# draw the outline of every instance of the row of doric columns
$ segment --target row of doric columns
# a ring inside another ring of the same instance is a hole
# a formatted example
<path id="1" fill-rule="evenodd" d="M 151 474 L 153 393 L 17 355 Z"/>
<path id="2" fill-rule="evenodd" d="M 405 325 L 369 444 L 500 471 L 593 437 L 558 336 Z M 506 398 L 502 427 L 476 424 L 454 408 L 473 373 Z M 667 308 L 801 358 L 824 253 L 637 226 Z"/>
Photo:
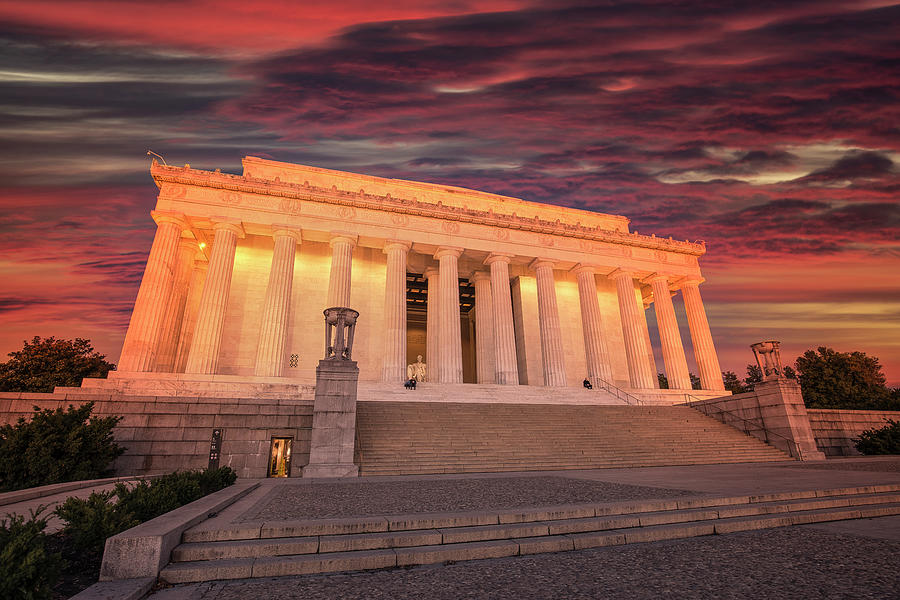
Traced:
<path id="1" fill-rule="evenodd" d="M 179 371 L 208 375 L 216 372 L 238 238 L 245 237 L 241 223 L 220 220 L 213 223 L 214 236 L 209 262 L 197 260 L 195 242 L 181 238 L 187 227 L 182 216 L 154 212 L 158 226 L 120 359 L 120 371 Z M 509 274 L 510 254 L 494 253 L 483 262 L 489 270 L 474 273 L 475 292 L 477 382 L 516 385 L 519 380 Z M 432 367 L 428 378 L 443 383 L 459 383 L 463 381 L 458 278 L 461 247 L 440 247 L 434 255 L 439 264 L 424 271 L 428 282 L 426 355 Z M 285 226 L 273 226 L 274 250 L 262 313 L 254 374 L 263 377 L 283 377 L 296 248 L 301 242 L 301 230 Z M 410 242 L 393 240 L 385 242 L 386 262 L 383 381 L 402 381 L 406 374 L 406 275 Z M 643 309 L 634 285 L 636 274 L 619 268 L 608 275 L 615 282 L 631 388 L 648 389 L 656 388 L 656 376 Z M 567 383 L 553 262 L 537 258 L 529 265 L 535 273 L 544 385 L 564 387 Z M 578 264 L 573 270 L 577 278 L 588 380 L 594 384 L 612 380 L 609 351 L 603 332 L 594 268 Z M 673 389 L 691 389 L 690 378 L 666 275 L 656 273 L 642 280 L 652 288 L 666 374 Z M 700 280 L 680 281 L 696 358 L 703 389 L 724 390 L 718 362 L 698 286 Z M 349 306 L 355 236 L 334 233 L 330 240 L 332 255 L 327 301 L 328 306 Z"/>

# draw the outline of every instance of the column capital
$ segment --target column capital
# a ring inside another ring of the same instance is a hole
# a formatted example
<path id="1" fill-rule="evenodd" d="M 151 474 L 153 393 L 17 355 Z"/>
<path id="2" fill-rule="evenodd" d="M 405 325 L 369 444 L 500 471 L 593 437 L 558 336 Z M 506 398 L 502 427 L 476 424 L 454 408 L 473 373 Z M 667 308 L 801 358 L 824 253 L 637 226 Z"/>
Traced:
<path id="1" fill-rule="evenodd" d="M 663 273 L 655 272 L 639 280 L 643 283 L 647 284 L 651 284 L 655 281 L 663 280 L 668 286 L 670 280 L 670 276 Z"/>
<path id="2" fill-rule="evenodd" d="M 149 213 L 158 226 L 164 223 L 173 223 L 184 229 L 188 229 L 184 213 L 172 211 L 164 211 L 154 210 Z"/>
<path id="3" fill-rule="evenodd" d="M 611 272 L 607 276 L 608 278 L 614 280 L 621 279 L 627 277 L 631 279 L 635 279 L 635 273 L 632 271 L 624 270 L 620 268 L 617 268 Z"/>
<path id="4" fill-rule="evenodd" d="M 490 253 L 487 257 L 482 263 L 486 265 L 490 265 L 495 262 L 504 262 L 509 264 L 514 255 L 510 254 L 500 253 Z"/>
<path id="5" fill-rule="evenodd" d="M 386 255 L 392 250 L 398 249 L 402 249 L 404 252 L 408 252 L 411 246 L 411 242 L 399 240 L 386 240 L 383 247 L 383 251 Z"/>
<path id="6" fill-rule="evenodd" d="M 490 281 L 490 273 L 483 271 L 475 271 L 473 274 L 473 281 Z"/>
<path id="7" fill-rule="evenodd" d="M 529 268 L 536 271 L 536 269 L 550 267 L 548 268 L 553 269 L 556 263 L 548 259 L 540 258 L 539 257 L 533 259 L 529 264 Z"/>
<path id="8" fill-rule="evenodd" d="M 679 288 L 688 286 L 697 287 L 706 281 L 704 277 L 696 275 L 694 276 L 687 276 L 683 278 L 677 282 Z"/>
<path id="9" fill-rule="evenodd" d="M 582 263 L 578 263 L 569 270 L 574 274 L 578 275 L 582 273 L 588 273 L 592 275 L 595 275 L 597 271 L 597 267 L 587 264 Z"/>
<path id="10" fill-rule="evenodd" d="M 342 232 L 331 232 L 330 235 L 329 245 L 333 248 L 335 244 L 346 243 L 353 247 L 357 246 L 358 240 L 358 235 Z"/>
<path id="11" fill-rule="evenodd" d="M 457 258 L 463 253 L 464 249 L 457 247 L 439 247 L 434 256 L 435 259 L 439 259 L 443 256 L 453 255 Z"/>
<path id="12" fill-rule="evenodd" d="M 214 231 L 232 231 L 237 237 L 242 239 L 246 237 L 245 231 L 242 225 L 241 221 L 237 220 L 213 218 L 212 222 Z"/>
<path id="13" fill-rule="evenodd" d="M 439 268 L 432 266 L 430 266 L 424 269 L 423 275 L 426 279 L 430 279 L 432 277 L 439 275 Z"/>
<path id="14" fill-rule="evenodd" d="M 289 237 L 298 243 L 301 243 L 302 237 L 302 231 L 300 228 L 288 225 L 278 224 L 273 224 L 271 227 L 272 233 L 272 237 L 277 239 L 279 237 Z"/>

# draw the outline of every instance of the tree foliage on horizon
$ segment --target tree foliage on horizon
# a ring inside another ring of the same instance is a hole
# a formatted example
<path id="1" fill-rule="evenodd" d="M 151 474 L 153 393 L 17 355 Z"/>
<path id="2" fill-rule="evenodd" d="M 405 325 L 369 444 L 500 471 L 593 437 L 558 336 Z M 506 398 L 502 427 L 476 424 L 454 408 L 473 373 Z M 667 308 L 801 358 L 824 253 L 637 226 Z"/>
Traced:
<path id="1" fill-rule="evenodd" d="M 887 388 L 886 379 L 878 358 L 868 356 L 863 352 L 838 352 L 831 348 L 821 346 L 814 350 L 808 350 L 802 355 L 798 357 L 795 363 L 805 405 L 812 408 L 883 410 L 900 410 L 900 391 Z"/>
<path id="2" fill-rule="evenodd" d="M 83 378 L 105 378 L 110 370 L 115 370 L 115 365 L 106 361 L 104 355 L 95 351 L 89 339 L 79 338 L 72 340 L 34 336 L 31 342 L 25 340 L 23 349 L 9 353 L 10 360 L 0 364 L 0 392 L 52 392 L 56 386 L 71 387 L 80 386 Z"/>

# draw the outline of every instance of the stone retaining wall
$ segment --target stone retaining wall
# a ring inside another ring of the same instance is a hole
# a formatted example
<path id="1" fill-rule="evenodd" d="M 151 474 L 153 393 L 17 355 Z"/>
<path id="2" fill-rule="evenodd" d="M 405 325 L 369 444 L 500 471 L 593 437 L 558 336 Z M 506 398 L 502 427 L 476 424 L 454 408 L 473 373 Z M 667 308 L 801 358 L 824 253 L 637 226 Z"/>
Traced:
<path id="1" fill-rule="evenodd" d="M 0 393 L 0 424 L 15 423 L 19 417 L 31 417 L 34 405 L 41 409 L 64 408 L 71 404 L 77 407 L 89 401 L 96 402 L 92 415 L 101 417 L 114 415 L 125 417 L 114 430 L 115 440 L 127 450 L 114 464 L 115 475 L 138 475 L 207 467 L 213 428 L 222 429 L 220 466 L 231 466 L 240 477 L 265 478 L 272 437 L 293 437 L 291 476 L 299 477 L 303 466 L 308 462 L 310 433 L 312 422 L 312 399 L 280 399 L 147 396 L 133 396 L 117 394 L 67 393 Z"/>
<path id="2" fill-rule="evenodd" d="M 818 448 L 828 456 L 856 456 L 860 454 L 854 446 L 853 439 L 858 437 L 860 433 L 866 430 L 880 428 L 884 426 L 887 420 L 900 421 L 900 411 L 845 410 L 825 409 L 808 409 L 809 420 Z"/>

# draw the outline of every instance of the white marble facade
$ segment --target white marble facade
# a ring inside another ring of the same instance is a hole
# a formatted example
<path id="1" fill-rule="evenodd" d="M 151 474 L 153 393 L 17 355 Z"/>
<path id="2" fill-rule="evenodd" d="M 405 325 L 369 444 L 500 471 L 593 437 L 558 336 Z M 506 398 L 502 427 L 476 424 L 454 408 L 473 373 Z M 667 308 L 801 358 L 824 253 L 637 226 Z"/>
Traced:
<path id="1" fill-rule="evenodd" d="M 449 186 L 381 178 L 246 157 L 243 176 L 153 164 L 151 173 L 160 190 L 153 216 L 158 225 L 115 378 L 147 378 L 150 373 L 183 373 L 182 380 L 239 377 L 245 382 L 313 382 L 316 364 L 322 357 L 322 311 L 329 306 L 348 306 L 360 312 L 354 351 L 362 381 L 402 384 L 408 365 L 423 356 L 430 382 L 580 387 L 584 379 L 637 391 L 655 389 L 657 383 L 645 312 L 654 303 L 665 371 L 672 388 L 690 389 L 685 350 L 673 302 L 684 302 L 697 371 L 705 391 L 723 391 L 720 369 L 698 285 L 703 282 L 697 259 L 706 252 L 704 245 L 631 233 L 625 217 L 565 208 Z M 407 273 L 427 280 L 426 319 L 407 319 Z M 473 309 L 461 313 L 458 282 L 461 277 L 475 289 Z"/>

